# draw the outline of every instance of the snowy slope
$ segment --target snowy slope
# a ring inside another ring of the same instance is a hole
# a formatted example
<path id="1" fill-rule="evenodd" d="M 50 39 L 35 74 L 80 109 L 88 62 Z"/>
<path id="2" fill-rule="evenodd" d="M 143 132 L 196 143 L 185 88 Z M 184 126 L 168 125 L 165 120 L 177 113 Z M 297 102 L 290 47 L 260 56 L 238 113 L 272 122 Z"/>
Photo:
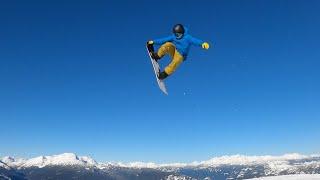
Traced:
<path id="1" fill-rule="evenodd" d="M 252 180 L 320 180 L 320 174 L 299 174 L 297 175 L 291 175 L 275 176 L 265 177 L 257 178 L 249 179 Z"/>
<path id="2" fill-rule="evenodd" d="M 0 161 L 0 168 L 3 168 L 9 170 L 12 168 L 5 163 L 6 162 Z"/>

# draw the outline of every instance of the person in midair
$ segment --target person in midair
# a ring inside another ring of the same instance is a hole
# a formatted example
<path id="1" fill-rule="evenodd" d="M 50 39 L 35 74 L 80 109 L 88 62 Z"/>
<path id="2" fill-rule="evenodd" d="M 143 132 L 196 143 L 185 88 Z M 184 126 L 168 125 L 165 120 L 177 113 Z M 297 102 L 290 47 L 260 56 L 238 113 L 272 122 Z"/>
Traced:
<path id="1" fill-rule="evenodd" d="M 176 24 L 173 28 L 173 35 L 164 38 L 153 40 L 151 40 L 147 42 L 147 46 L 149 50 L 151 53 L 151 57 L 155 60 L 157 61 L 167 54 L 171 56 L 171 61 L 169 65 L 165 67 L 164 71 L 160 72 L 159 73 L 158 77 L 161 81 L 162 80 L 166 78 L 173 73 L 184 60 L 186 60 L 191 45 L 195 45 L 196 46 L 201 47 L 204 49 L 209 49 L 209 44 L 206 42 L 199 39 L 193 37 L 189 34 L 188 33 L 188 29 L 181 24 Z M 154 51 L 154 49 L 153 45 L 161 45 L 157 52 Z"/>

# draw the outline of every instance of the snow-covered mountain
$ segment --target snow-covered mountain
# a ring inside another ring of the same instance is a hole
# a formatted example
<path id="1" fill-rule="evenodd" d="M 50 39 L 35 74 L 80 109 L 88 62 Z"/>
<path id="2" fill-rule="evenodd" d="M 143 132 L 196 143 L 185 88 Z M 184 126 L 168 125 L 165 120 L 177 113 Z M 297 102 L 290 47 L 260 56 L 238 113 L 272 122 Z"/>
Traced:
<path id="1" fill-rule="evenodd" d="M 12 157 L 8 156 L 4 157 L 1 161 L 12 167 L 22 168 L 33 167 L 37 167 L 41 168 L 47 166 L 56 166 L 60 165 L 65 166 L 70 165 L 70 166 L 74 165 L 81 166 L 88 166 L 88 167 L 97 165 L 96 161 L 89 157 L 83 156 L 82 157 L 72 153 L 64 153 L 64 154 L 49 156 L 41 156 L 29 159 L 24 159 L 20 158 L 16 159 Z"/>
<path id="2" fill-rule="evenodd" d="M 78 156 L 72 153 L 66 153 L 62 154 L 49 156 L 41 156 L 29 159 L 17 158 L 7 156 L 0 159 L 0 177 L 5 175 L 5 171 L 11 172 L 11 176 L 14 171 L 24 175 L 27 179 L 39 179 L 49 177 L 55 179 L 56 175 L 61 179 L 67 179 L 70 177 L 90 177 L 90 179 L 207 179 L 242 179 L 269 176 L 273 176 L 295 174 L 320 174 L 320 155 L 315 155 L 287 154 L 280 156 L 251 156 L 237 155 L 216 157 L 209 160 L 189 163 L 177 163 L 163 164 L 139 162 L 123 163 L 120 162 L 116 163 L 111 162 L 99 163 L 87 156 Z"/>
<path id="3" fill-rule="evenodd" d="M 295 153 L 282 155 L 283 156 L 254 156 L 236 155 L 216 157 L 205 161 L 196 162 L 188 163 L 180 163 L 158 164 L 150 162 L 132 162 L 128 163 L 116 162 L 98 163 L 93 159 L 87 156 L 78 156 L 73 153 L 63 153 L 63 154 L 48 156 L 41 156 L 29 159 L 17 158 L 6 156 L 1 159 L 0 158 L 1 162 L 5 163 L 11 167 L 25 168 L 28 167 L 37 167 L 41 168 L 47 166 L 65 165 L 66 166 L 71 165 L 78 166 L 93 167 L 93 166 L 104 169 L 103 168 L 111 166 L 115 166 L 131 168 L 164 168 L 169 167 L 173 168 L 196 167 L 217 167 L 225 165 L 248 165 L 267 164 L 271 167 L 279 168 L 279 165 L 289 167 L 288 164 L 291 161 L 295 161 L 304 160 L 304 162 L 310 164 L 309 160 L 320 160 L 320 155 L 303 155 Z"/>

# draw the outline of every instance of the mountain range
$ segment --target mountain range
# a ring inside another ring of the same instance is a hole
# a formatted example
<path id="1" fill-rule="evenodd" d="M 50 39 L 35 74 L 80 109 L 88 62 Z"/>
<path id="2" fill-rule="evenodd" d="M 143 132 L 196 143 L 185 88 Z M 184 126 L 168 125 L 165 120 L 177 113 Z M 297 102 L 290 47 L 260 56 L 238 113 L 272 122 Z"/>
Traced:
<path id="1" fill-rule="evenodd" d="M 60 155 L 43 156 L 27 159 L 7 156 L 0 159 L 0 179 L 5 179 L 24 180 L 28 179 L 32 180 L 45 179 L 89 179 L 98 180 L 102 179 L 111 180 L 141 180 L 195 180 L 199 179 L 204 180 L 246 179 L 273 176 L 300 174 L 320 174 L 320 155 L 303 155 L 295 153 L 278 156 L 254 156 L 236 155 L 216 157 L 209 160 L 189 163 L 175 163 L 163 164 L 140 162 L 123 163 L 119 162 L 98 162 L 91 158 L 86 156 L 78 156 L 73 153 L 58 154 Z"/>

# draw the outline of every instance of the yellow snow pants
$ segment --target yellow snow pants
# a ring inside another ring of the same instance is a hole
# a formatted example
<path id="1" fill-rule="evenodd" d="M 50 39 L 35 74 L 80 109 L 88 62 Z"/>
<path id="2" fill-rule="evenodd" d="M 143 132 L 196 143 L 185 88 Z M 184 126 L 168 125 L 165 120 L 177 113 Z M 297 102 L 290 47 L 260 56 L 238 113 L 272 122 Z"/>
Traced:
<path id="1" fill-rule="evenodd" d="M 158 56 L 161 58 L 167 54 L 169 54 L 171 58 L 171 62 L 167 67 L 166 66 L 164 71 L 169 75 L 173 73 L 183 61 L 184 58 L 183 57 L 176 49 L 175 45 L 173 43 L 169 42 L 168 42 L 164 44 L 158 49 Z"/>

